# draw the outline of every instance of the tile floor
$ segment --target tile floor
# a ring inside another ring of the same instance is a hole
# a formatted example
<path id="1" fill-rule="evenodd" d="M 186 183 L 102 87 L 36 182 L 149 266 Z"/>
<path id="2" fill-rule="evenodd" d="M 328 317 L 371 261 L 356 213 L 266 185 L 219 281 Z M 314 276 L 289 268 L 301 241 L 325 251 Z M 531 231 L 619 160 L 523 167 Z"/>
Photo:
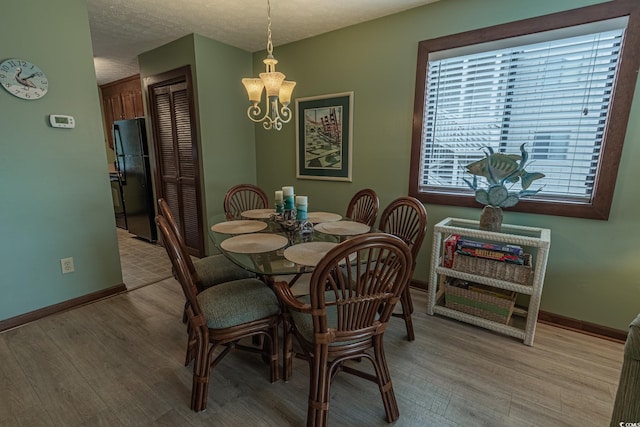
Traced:
<path id="1" fill-rule="evenodd" d="M 146 241 L 137 237 L 125 230 L 117 228 L 117 232 L 123 279 L 128 290 L 158 282 L 167 278 L 172 277 L 170 261 L 163 247 Z"/>

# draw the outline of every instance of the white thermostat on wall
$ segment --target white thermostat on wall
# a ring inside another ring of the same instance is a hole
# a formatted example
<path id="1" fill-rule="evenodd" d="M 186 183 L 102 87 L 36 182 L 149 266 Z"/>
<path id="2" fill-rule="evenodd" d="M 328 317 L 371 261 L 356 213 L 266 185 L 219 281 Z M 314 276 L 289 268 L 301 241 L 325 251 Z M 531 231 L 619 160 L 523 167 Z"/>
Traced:
<path id="1" fill-rule="evenodd" d="M 75 128 L 75 120 L 73 116 L 63 115 L 59 115 L 51 114 L 49 118 L 50 125 L 55 128 Z"/>

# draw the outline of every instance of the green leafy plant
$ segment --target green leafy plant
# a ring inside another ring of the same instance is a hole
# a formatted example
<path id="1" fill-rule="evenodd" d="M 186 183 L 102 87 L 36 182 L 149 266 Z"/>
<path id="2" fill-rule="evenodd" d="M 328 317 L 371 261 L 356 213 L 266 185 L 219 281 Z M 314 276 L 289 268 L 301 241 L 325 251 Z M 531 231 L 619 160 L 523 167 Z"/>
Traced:
<path id="1" fill-rule="evenodd" d="M 464 179 L 468 186 L 475 191 L 475 200 L 482 204 L 498 207 L 511 207 L 517 204 L 522 197 L 531 196 L 538 193 L 543 187 L 533 190 L 529 189 L 533 181 L 543 178 L 544 174 L 537 172 L 526 172 L 525 167 L 528 160 L 528 154 L 523 143 L 520 148 L 521 154 L 511 154 L 495 153 L 491 147 L 485 147 L 485 157 L 466 166 L 467 172 L 473 175 L 473 180 Z M 485 178 L 487 182 L 487 188 L 478 188 L 478 176 Z M 510 191 L 517 182 L 523 188 L 519 191 Z"/>

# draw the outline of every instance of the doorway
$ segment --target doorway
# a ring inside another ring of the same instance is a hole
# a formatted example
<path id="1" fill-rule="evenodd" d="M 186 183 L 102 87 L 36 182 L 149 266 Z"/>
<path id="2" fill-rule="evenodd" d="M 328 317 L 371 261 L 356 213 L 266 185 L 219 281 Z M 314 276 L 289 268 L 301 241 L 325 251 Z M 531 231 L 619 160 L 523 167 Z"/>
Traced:
<path id="1" fill-rule="evenodd" d="M 116 228 L 123 280 L 127 290 L 130 290 L 155 283 L 168 278 L 172 277 L 172 266 L 164 248 L 159 245 L 148 242 L 130 234 L 126 229 Z"/>
<path id="2" fill-rule="evenodd" d="M 149 116 L 152 131 L 155 156 L 155 182 L 157 198 L 164 198 L 169 206 L 182 232 L 188 252 L 197 257 L 204 257 L 204 243 L 202 209 L 202 200 L 200 184 L 199 150 L 197 142 L 190 66 L 186 66 L 169 72 L 145 78 L 144 85 L 147 96 Z"/>

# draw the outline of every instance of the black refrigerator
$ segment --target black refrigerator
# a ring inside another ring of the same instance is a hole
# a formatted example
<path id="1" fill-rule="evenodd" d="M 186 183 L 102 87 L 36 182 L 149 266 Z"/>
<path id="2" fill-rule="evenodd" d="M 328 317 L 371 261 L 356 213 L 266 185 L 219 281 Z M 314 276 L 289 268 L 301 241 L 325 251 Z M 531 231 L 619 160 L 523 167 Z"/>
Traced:
<path id="1" fill-rule="evenodd" d="M 157 241 L 157 233 L 155 223 L 155 207 L 153 195 L 150 162 L 144 117 L 135 119 L 114 121 L 113 128 L 114 147 L 116 158 L 115 165 L 121 181 L 123 202 L 127 228 L 129 232 L 139 237 L 152 242 Z"/>

